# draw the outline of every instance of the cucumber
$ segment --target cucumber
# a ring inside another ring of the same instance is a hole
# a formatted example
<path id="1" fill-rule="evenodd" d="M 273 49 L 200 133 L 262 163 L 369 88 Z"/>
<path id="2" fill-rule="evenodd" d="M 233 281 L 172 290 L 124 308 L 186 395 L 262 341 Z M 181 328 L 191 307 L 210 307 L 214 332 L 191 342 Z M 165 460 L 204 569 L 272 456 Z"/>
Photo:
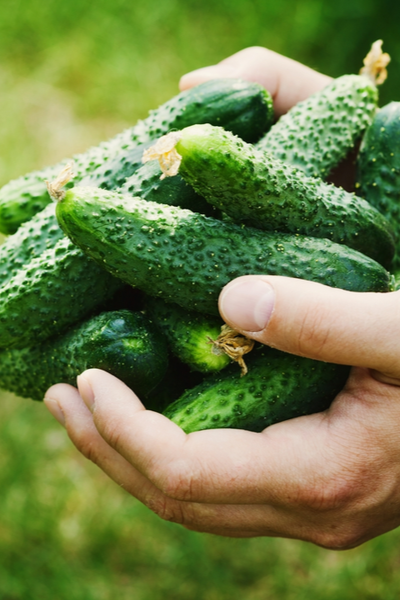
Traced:
<path id="1" fill-rule="evenodd" d="M 99 307 L 114 295 L 116 291 L 122 287 L 122 282 L 108 273 L 88 257 L 64 235 L 57 243 L 25 264 L 6 282 L 0 286 L 0 348 L 25 347 L 59 334 L 72 325 L 93 313 Z"/>
<path id="2" fill-rule="evenodd" d="M 241 378 L 238 372 L 231 368 L 208 378 L 194 388 L 186 391 L 181 397 L 166 408 L 163 414 L 177 424 L 187 433 L 206 429 L 221 428 L 237 428 L 260 432 L 269 425 L 292 418 L 325 410 L 345 384 L 349 371 L 349 367 L 325 363 L 284 353 L 271 349 L 266 349 L 255 353 L 248 358 L 249 368 L 248 374 Z"/>
<path id="3" fill-rule="evenodd" d="M 356 191 L 365 198 L 373 206 L 382 213 L 391 224 L 395 232 L 396 251 L 393 261 L 393 271 L 400 271 L 400 102 L 391 102 L 383 107 L 378 111 L 363 138 L 357 160 L 356 171 Z"/>
<path id="4" fill-rule="evenodd" d="M 195 312 L 185 310 L 174 303 L 167 303 L 159 298 L 148 297 L 145 302 L 146 310 L 152 320 L 162 332 L 168 341 L 172 353 L 193 370 L 205 373 L 219 371 L 228 365 L 231 361 L 228 355 L 219 350 L 212 342 L 216 340 L 221 332 L 221 328 L 224 323 L 221 318 L 205 316 Z"/>
<path id="5" fill-rule="evenodd" d="M 149 114 L 147 118 L 121 133 L 112 139 L 73 157 L 75 175 L 74 184 L 84 179 L 86 183 L 110 189 L 117 187 L 141 165 L 142 147 L 168 131 L 182 128 L 190 124 L 210 122 L 232 131 L 247 141 L 254 142 L 272 125 L 273 113 L 272 100 L 270 94 L 258 84 L 234 79 L 220 79 L 207 82 L 179 94 Z M 0 191 L 0 232 L 7 234 L 15 233 L 20 224 L 28 220 L 48 204 L 49 200 L 45 181 L 54 179 L 69 160 L 64 160 L 56 165 L 30 173 L 6 184 Z"/>
<path id="6" fill-rule="evenodd" d="M 45 251 L 52 247 L 61 239 L 66 236 L 59 226 L 55 214 L 56 203 L 52 202 L 46 208 L 20 227 L 16 233 L 6 238 L 5 242 L 0 246 L 0 286 L 5 284 L 9 280 L 22 268 L 33 259 L 39 256 Z"/>
<path id="7" fill-rule="evenodd" d="M 168 364 L 166 344 L 162 336 L 143 314 L 124 310 L 99 314 L 76 326 L 64 335 L 29 348 L 3 350 L 0 354 L 0 387 L 23 397 L 42 400 L 45 392 L 51 385 L 61 382 L 76 385 L 76 377 L 87 368 L 99 368 L 107 371 L 122 380 L 140 396 L 148 394 L 152 391 L 165 375 Z"/>
<path id="8" fill-rule="evenodd" d="M 208 125 L 194 125 L 170 136 L 178 139 L 174 149 L 181 159 L 179 171 L 183 178 L 212 204 L 223 211 L 236 221 L 269 231 L 275 230 L 324 238 L 346 245 L 367 255 L 389 268 L 394 252 L 394 235 L 391 227 L 384 217 L 365 200 L 321 180 L 305 176 L 301 171 L 276 159 L 271 158 L 267 153 L 255 152 L 253 147 L 221 128 Z M 150 156 L 156 155 L 159 145 L 168 144 L 168 135 L 150 150 Z"/>
<path id="9" fill-rule="evenodd" d="M 271 274 L 302 278 L 353 291 L 389 291 L 391 287 L 391 276 L 381 265 L 356 251 L 325 239 L 263 231 L 222 221 L 183 209 L 162 205 L 91 187 L 76 187 L 66 191 L 64 198 L 58 202 L 56 212 L 60 225 L 68 236 L 86 253 L 117 277 L 152 296 L 162 297 L 166 301 L 175 302 L 186 309 L 218 315 L 217 300 L 222 287 L 232 279 L 243 274 Z"/>
<path id="10" fill-rule="evenodd" d="M 266 151 L 273 156 L 302 170 L 309 176 L 326 178 L 334 167 L 354 148 L 373 118 L 378 104 L 378 93 L 376 85 L 367 75 L 344 75 L 334 80 L 323 89 L 296 105 L 280 118 L 273 126 L 255 145 L 258 150 Z"/>

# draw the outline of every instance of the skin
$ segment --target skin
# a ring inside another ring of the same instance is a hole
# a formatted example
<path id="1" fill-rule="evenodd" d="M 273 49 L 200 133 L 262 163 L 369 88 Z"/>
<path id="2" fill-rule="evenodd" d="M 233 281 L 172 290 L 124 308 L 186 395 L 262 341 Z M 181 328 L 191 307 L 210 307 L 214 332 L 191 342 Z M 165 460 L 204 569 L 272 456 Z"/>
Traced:
<path id="1" fill-rule="evenodd" d="M 346 292 L 311 282 L 267 275 L 263 276 L 245 276 L 232 281 L 222 291 L 219 303 L 220 313 L 228 324 L 258 341 L 291 353 L 331 362 L 354 365 L 346 385 L 327 411 L 273 425 L 259 433 L 237 430 L 210 430 L 187 435 L 177 426 L 161 415 L 145 409 L 133 392 L 117 379 L 101 370 L 90 369 L 78 377 L 78 388 L 59 383 L 48 390 L 45 400 L 48 409 L 66 428 L 69 436 L 80 452 L 95 463 L 111 478 L 162 518 L 179 523 L 188 529 L 232 537 L 277 536 L 305 540 L 329 549 L 349 549 L 398 526 L 400 520 L 400 292 L 382 294 Z M 277 115 L 282 114 L 291 106 L 326 85 L 331 79 L 263 48 L 248 48 L 217 65 L 185 75 L 180 82 L 182 90 L 214 77 L 237 76 L 258 81 L 267 87 L 274 97 Z"/>

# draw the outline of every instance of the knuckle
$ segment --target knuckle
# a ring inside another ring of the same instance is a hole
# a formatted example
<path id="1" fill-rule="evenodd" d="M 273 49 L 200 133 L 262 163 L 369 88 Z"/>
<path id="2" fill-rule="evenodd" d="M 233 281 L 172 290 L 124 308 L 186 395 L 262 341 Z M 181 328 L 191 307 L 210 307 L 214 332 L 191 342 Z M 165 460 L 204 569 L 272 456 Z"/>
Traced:
<path id="1" fill-rule="evenodd" d="M 195 495 L 194 482 L 195 478 L 193 473 L 187 466 L 184 461 L 174 461 L 163 472 L 160 481 L 160 490 L 169 498 L 187 502 L 193 500 Z"/>
<path id="2" fill-rule="evenodd" d="M 296 343 L 299 354 L 308 354 L 310 350 L 315 354 L 321 353 L 330 340 L 330 329 L 322 311 L 317 305 L 314 304 L 309 306 L 302 316 L 298 331 L 296 331 Z"/>
<path id="3" fill-rule="evenodd" d="M 359 527 L 352 525 L 340 531 L 336 531 L 332 529 L 328 531 L 320 531 L 315 533 L 310 541 L 316 545 L 329 550 L 340 551 L 349 550 L 358 546 L 365 541 L 365 531 Z"/>
<path id="4" fill-rule="evenodd" d="M 356 477 L 341 474 L 340 477 L 333 476 L 327 481 L 323 481 L 321 484 L 308 487 L 299 494 L 299 504 L 303 506 L 322 513 L 344 508 L 351 504 L 358 495 L 358 485 L 356 481 Z"/>
<path id="5" fill-rule="evenodd" d="M 184 507 L 179 502 L 169 498 L 160 493 L 154 495 L 146 501 L 146 505 L 152 512 L 165 521 L 183 525 L 185 522 Z"/>
<path id="6" fill-rule="evenodd" d="M 87 459 L 96 464 L 97 464 L 97 446 L 96 442 L 91 435 L 86 435 L 78 433 L 79 434 L 70 435 L 71 440 L 82 455 Z"/>
<path id="7" fill-rule="evenodd" d="M 111 420 L 102 424 L 102 428 L 101 435 L 107 442 L 112 448 L 116 449 L 118 448 L 122 433 L 120 424 L 115 423 Z"/>

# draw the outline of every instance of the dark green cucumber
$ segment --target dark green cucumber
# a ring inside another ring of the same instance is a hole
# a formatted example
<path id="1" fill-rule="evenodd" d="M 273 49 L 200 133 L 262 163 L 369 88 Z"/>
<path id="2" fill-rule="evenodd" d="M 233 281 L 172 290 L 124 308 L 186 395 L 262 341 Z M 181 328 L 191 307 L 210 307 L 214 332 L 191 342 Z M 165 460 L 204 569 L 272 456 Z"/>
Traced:
<path id="1" fill-rule="evenodd" d="M 303 172 L 264 153 L 254 151 L 254 147 L 220 128 L 209 125 L 195 125 L 181 130 L 175 149 L 181 157 L 179 172 L 183 178 L 211 203 L 236 221 L 269 231 L 279 231 L 302 234 L 327 239 L 346 245 L 367 255 L 389 268 L 394 252 L 394 240 L 392 228 L 383 216 L 365 200 L 321 180 L 305 176 Z"/>
<path id="2" fill-rule="evenodd" d="M 268 349 L 256 353 L 248 359 L 249 372 L 241 378 L 238 371 L 231 368 L 207 379 L 195 388 L 188 390 L 176 401 L 166 408 L 163 414 L 177 424 L 187 433 L 206 429 L 221 428 L 237 428 L 260 432 L 269 425 L 296 417 L 323 411 L 328 408 L 333 399 L 343 387 L 349 372 L 348 367 L 320 362 Z"/>
<path id="3" fill-rule="evenodd" d="M 362 75 L 345 75 L 334 80 L 323 89 L 296 105 L 280 118 L 270 130 L 256 144 L 257 149 L 264 151 L 302 170 L 308 175 L 326 178 L 330 172 L 356 145 L 365 130 L 371 122 L 377 108 L 378 94 L 376 86 L 369 77 Z"/>
<path id="4" fill-rule="evenodd" d="M 94 312 L 96 308 L 113 296 L 116 291 L 122 287 L 122 282 L 112 276 L 88 257 L 65 236 L 54 245 L 22 266 L 15 275 L 0 287 L 0 348 L 7 348 L 28 346 L 58 334 L 77 322 Z"/>
<path id="5" fill-rule="evenodd" d="M 168 131 L 182 128 L 191 124 L 208 122 L 222 126 L 250 142 L 256 141 L 272 125 L 273 111 L 271 96 L 259 84 L 233 79 L 220 79 L 204 83 L 196 87 L 181 93 L 150 113 L 147 118 L 121 133 L 112 139 L 73 157 L 75 175 L 74 180 L 75 184 L 84 179 L 88 183 L 109 189 L 117 187 L 141 165 L 142 147 Z M 30 173 L 6 184 L 0 191 L 0 232 L 7 234 L 14 233 L 20 224 L 28 220 L 48 204 L 49 200 L 45 181 L 54 179 L 69 160 L 64 160 L 56 165 Z"/>
<path id="6" fill-rule="evenodd" d="M 222 319 L 186 310 L 174 303 L 167 303 L 159 298 L 148 297 L 145 304 L 148 314 L 167 339 L 172 353 L 193 370 L 205 373 L 218 371 L 227 366 L 231 361 L 228 355 L 217 349 L 212 342 L 216 340 L 221 331 L 221 327 L 224 323 Z"/>
<path id="7" fill-rule="evenodd" d="M 141 166 L 133 175 L 126 179 L 124 183 L 117 191 L 139 197 L 143 199 L 156 202 L 189 209 L 195 212 L 211 215 L 217 210 L 201 196 L 194 191 L 193 187 L 187 183 L 179 176 L 165 178 L 161 180 L 162 171 L 157 161 L 151 161 Z"/>
<path id="8" fill-rule="evenodd" d="M 357 193 L 364 197 L 373 206 L 382 213 L 391 224 L 395 232 L 396 253 L 393 262 L 393 270 L 400 270 L 400 102 L 391 102 L 377 112 L 373 121 L 364 135 L 357 160 L 356 187 Z"/>
<path id="9" fill-rule="evenodd" d="M 376 262 L 356 251 L 325 239 L 263 231 L 222 221 L 186 210 L 148 202 L 116 193 L 89 187 L 78 187 L 68 190 L 57 206 L 56 212 L 61 227 L 82 250 L 117 277 L 149 294 L 178 304 L 187 309 L 218 315 L 217 300 L 222 287 L 236 276 L 252 273 L 283 275 L 311 280 L 335 287 L 356 291 L 388 291 L 391 286 L 391 275 Z"/>
<path id="10" fill-rule="evenodd" d="M 135 391 L 139 396 L 149 394 L 165 375 L 168 364 L 166 344 L 162 336 L 143 314 L 125 310 L 102 313 L 76 326 L 64 335 L 29 348 L 5 350 L 0 353 L 0 387 L 23 397 L 42 400 L 45 392 L 52 385 L 60 382 L 76 385 L 76 376 L 88 368 L 99 368 L 107 371 L 120 379 Z"/>

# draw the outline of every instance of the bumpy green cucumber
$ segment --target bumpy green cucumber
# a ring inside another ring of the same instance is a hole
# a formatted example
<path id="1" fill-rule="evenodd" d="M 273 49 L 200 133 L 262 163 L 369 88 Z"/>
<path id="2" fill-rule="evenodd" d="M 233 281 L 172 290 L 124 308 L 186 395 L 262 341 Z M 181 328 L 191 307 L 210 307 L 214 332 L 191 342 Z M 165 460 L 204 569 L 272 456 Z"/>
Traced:
<path id="1" fill-rule="evenodd" d="M 186 433 L 213 428 L 238 428 L 259 432 L 269 425 L 292 418 L 325 410 L 344 385 L 349 371 L 348 367 L 319 362 L 269 349 L 255 353 L 248 361 L 250 371 L 241 379 L 239 373 L 231 368 L 207 379 L 196 387 L 185 392 L 180 398 L 165 409 L 164 414 L 182 428 Z"/>
<path id="2" fill-rule="evenodd" d="M 8 237 L 0 247 L 0 285 L 2 285 L 14 276 L 20 268 L 22 268 L 33 259 L 39 256 L 46 250 L 54 246 L 61 238 L 66 236 L 59 226 L 55 214 L 55 203 L 51 202 L 46 208 L 20 227 L 16 233 Z"/>
<path id="3" fill-rule="evenodd" d="M 42 401 L 45 392 L 51 385 L 61 382 L 76 385 L 76 376 L 88 368 L 101 368 L 121 379 L 139 395 L 148 395 L 165 375 L 168 363 L 166 345 L 162 336 L 143 314 L 124 310 L 112 312 L 104 312 L 76 326 L 64 335 L 29 348 L 4 350 L 0 354 L 0 387 L 24 397 Z"/>
<path id="4" fill-rule="evenodd" d="M 133 175 L 126 179 L 124 183 L 117 191 L 128 194 L 147 200 L 188 209 L 205 214 L 212 215 L 217 210 L 201 196 L 194 191 L 193 187 L 187 183 L 179 176 L 160 179 L 162 172 L 160 167 L 157 161 L 151 161 L 141 166 Z"/>
<path id="5" fill-rule="evenodd" d="M 88 257 L 65 236 L 54 245 L 22 266 L 15 275 L 0 287 L 0 348 L 7 348 L 28 346 L 56 335 L 90 314 L 122 287 L 122 282 L 112 276 Z"/>
<path id="6" fill-rule="evenodd" d="M 293 165 L 302 170 L 309 176 L 327 177 L 332 169 L 355 147 L 363 132 L 371 122 L 377 108 L 378 94 L 376 86 L 369 77 L 362 75 L 345 75 L 334 80 L 323 89 L 296 105 L 280 118 L 266 135 L 262 137 L 256 145 L 257 149 L 269 152 L 273 156 Z"/>
<path id="7" fill-rule="evenodd" d="M 390 274 L 375 261 L 345 246 L 322 239 L 263 231 L 222 221 L 186 210 L 157 204 L 99 189 L 77 187 L 67 190 L 64 198 L 57 204 L 57 217 L 66 234 L 85 252 L 116 276 L 147 293 L 178 304 L 187 309 L 218 315 L 217 302 L 222 287 L 232 279 L 247 273 L 265 273 L 302 278 L 353 291 L 389 291 L 391 284 Z"/>
<path id="8" fill-rule="evenodd" d="M 400 102 L 391 102 L 377 112 L 373 121 L 364 135 L 357 161 L 356 187 L 357 193 L 366 198 L 368 202 L 381 212 L 392 225 L 396 235 L 396 251 L 393 263 L 393 270 L 400 270 Z"/>
<path id="9" fill-rule="evenodd" d="M 184 363 L 194 370 L 206 373 L 220 370 L 225 367 L 231 362 L 228 356 L 211 343 L 217 339 L 221 331 L 221 327 L 224 323 L 221 318 L 207 316 L 191 311 L 184 310 L 175 303 L 167 303 L 159 298 L 147 297 L 146 302 L 146 308 L 151 318 L 163 333 L 168 341 L 171 351 Z"/>
<path id="10" fill-rule="evenodd" d="M 191 124 L 208 122 L 222 126 L 250 142 L 256 141 L 272 125 L 273 111 L 271 96 L 259 84 L 233 79 L 221 79 L 203 83 L 196 87 L 181 93 L 150 113 L 147 118 L 121 133 L 112 139 L 73 157 L 75 175 L 74 184 L 84 179 L 92 184 L 109 189 L 117 187 L 140 166 L 143 149 L 139 145 L 146 144 L 171 130 L 180 129 Z M 0 232 L 7 234 L 14 233 L 20 224 L 28 220 L 49 203 L 45 180 L 53 180 L 68 160 L 56 165 L 33 172 L 6 184 L 0 191 Z"/>
<path id="11" fill-rule="evenodd" d="M 383 216 L 365 200 L 316 178 L 307 177 L 299 170 L 279 160 L 271 158 L 267 153 L 256 152 L 253 147 L 221 128 L 208 125 L 194 125 L 170 136 L 179 137 L 174 149 L 181 157 L 179 172 L 183 178 L 211 203 L 236 221 L 269 231 L 275 230 L 324 238 L 349 246 L 369 256 L 386 267 L 390 266 L 394 251 L 394 241 L 392 228 Z"/>

